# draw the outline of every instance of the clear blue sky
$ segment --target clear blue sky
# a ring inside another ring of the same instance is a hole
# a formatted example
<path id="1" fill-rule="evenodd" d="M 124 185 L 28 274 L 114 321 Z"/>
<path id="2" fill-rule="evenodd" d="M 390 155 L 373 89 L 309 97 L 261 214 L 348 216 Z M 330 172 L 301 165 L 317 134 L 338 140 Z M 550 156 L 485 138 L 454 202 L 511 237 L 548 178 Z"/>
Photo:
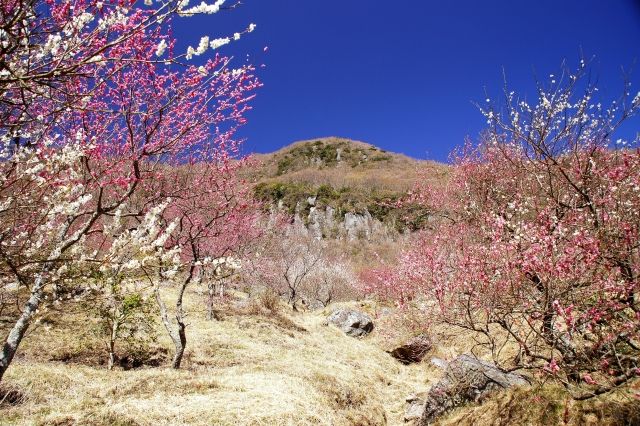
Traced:
<path id="1" fill-rule="evenodd" d="M 258 25 L 255 32 L 222 49 L 223 54 L 234 55 L 237 65 L 247 60 L 266 67 L 257 69 L 264 86 L 259 92 L 247 124 L 239 134 L 247 139 L 247 151 L 268 152 L 297 140 L 336 135 L 364 141 L 416 157 L 445 161 L 452 148 L 463 143 L 465 136 L 475 138 L 486 123 L 472 102 L 485 100 L 485 90 L 496 98 L 501 93 L 503 66 L 510 86 L 519 93 L 532 93 L 534 73 L 543 78 L 556 71 L 564 58 L 576 65 L 581 49 L 587 58 L 595 57 L 592 67 L 602 93 L 612 97 L 620 94 L 622 89 L 621 68 L 635 69 L 632 75 L 634 93 L 640 89 L 640 0 L 505 0 L 501 1 L 355 0 L 243 0 L 241 7 L 214 15 L 185 20 L 176 25 L 176 34 L 182 43 L 196 44 L 202 34 L 216 37 L 229 35 L 253 22 Z M 624 136 L 630 136 L 640 129 L 636 120 L 634 128 L 626 127 Z"/>

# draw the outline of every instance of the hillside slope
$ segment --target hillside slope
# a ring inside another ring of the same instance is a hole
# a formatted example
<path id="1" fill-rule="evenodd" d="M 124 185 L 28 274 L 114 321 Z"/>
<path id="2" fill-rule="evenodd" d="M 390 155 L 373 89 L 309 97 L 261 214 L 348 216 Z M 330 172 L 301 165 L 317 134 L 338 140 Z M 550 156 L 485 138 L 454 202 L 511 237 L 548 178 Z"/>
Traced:
<path id="1" fill-rule="evenodd" d="M 287 182 L 307 183 L 313 185 L 326 184 L 336 188 L 347 187 L 362 189 L 375 189 L 401 192 L 411 188 L 421 173 L 436 173 L 444 171 L 445 165 L 430 161 L 413 159 L 404 155 L 387 151 L 366 143 L 337 137 L 328 137 L 296 142 L 271 154 L 255 154 L 254 157 L 263 165 L 256 172 L 255 177 L 259 180 L 275 180 Z"/>
<path id="2" fill-rule="evenodd" d="M 351 239 L 362 236 L 368 240 L 377 234 L 388 237 L 391 233 L 418 229 L 424 226 L 427 215 L 425 211 L 411 208 L 399 209 L 396 205 L 418 181 L 427 181 L 437 186 L 447 180 L 448 166 L 436 162 L 413 159 L 403 155 L 386 151 L 369 144 L 342 138 L 331 137 L 297 142 L 271 154 L 256 154 L 255 158 L 259 165 L 246 171 L 246 178 L 255 183 L 255 196 L 269 206 L 275 206 L 291 214 L 298 214 L 301 222 L 308 226 L 316 237 L 347 237 Z"/>
<path id="3" fill-rule="evenodd" d="M 292 312 L 285 307 L 273 312 L 241 298 L 219 308 L 220 320 L 206 321 L 200 293 L 190 292 L 186 300 L 190 313 L 186 356 L 181 370 L 171 370 L 167 352 L 171 344 L 159 323 L 156 353 L 165 354 L 152 365 L 109 371 L 105 367 L 106 351 L 94 332 L 95 319 L 67 304 L 65 316 L 53 309 L 45 312 L 26 340 L 19 357 L 8 371 L 0 388 L 0 425 L 100 426 L 211 425 L 257 426 L 290 425 L 360 426 L 365 425 L 403 425 L 406 396 L 428 390 L 443 374 L 426 359 L 420 364 L 402 365 L 385 351 L 408 335 L 375 315 L 380 308 L 372 302 L 351 302 L 347 305 L 375 316 L 376 327 L 371 335 L 358 339 L 347 336 L 336 327 L 324 325 L 325 318 L 336 306 L 313 312 Z M 551 385 L 498 392 L 480 405 L 471 403 L 458 408 L 438 421 L 439 425 L 612 425 L 635 424 L 640 417 L 637 403 L 622 395 L 608 395 L 583 402 L 572 401 L 562 387 Z M 468 333 L 447 329 L 433 333 L 435 347 L 429 355 L 449 360 L 473 347 L 475 342 Z"/>
<path id="4" fill-rule="evenodd" d="M 0 424 L 85 425 L 335 425 L 402 425 L 405 394 L 424 388 L 429 384 L 430 369 L 419 366 L 403 366 L 376 345 L 375 336 L 360 340 L 347 336 L 335 327 L 323 325 L 327 311 L 293 315 L 289 312 L 238 311 L 228 306 L 219 321 L 207 321 L 201 309 L 199 295 L 192 293 L 187 300 L 191 310 L 188 347 L 183 370 L 171 370 L 167 359 L 160 366 L 109 371 L 98 362 L 105 359 L 105 352 L 87 327 L 93 320 L 79 312 L 73 321 L 60 321 L 61 316 L 50 311 L 45 323 L 55 322 L 55 328 L 37 327 L 27 341 L 19 359 L 12 365 L 3 384 L 14 387 L 25 396 L 23 401 L 0 406 Z M 161 347 L 172 347 L 158 324 Z M 67 361 L 59 361 L 63 350 Z"/>

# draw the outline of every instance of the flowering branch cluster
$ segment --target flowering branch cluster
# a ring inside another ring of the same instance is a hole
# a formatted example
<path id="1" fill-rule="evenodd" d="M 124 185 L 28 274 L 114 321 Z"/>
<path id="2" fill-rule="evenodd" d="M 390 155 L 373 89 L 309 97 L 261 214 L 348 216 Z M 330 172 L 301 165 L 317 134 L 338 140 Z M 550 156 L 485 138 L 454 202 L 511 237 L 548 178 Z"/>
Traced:
<path id="1" fill-rule="evenodd" d="M 115 285 L 132 285 L 143 278 L 166 282 L 189 269 L 201 252 L 214 257 L 233 248 L 240 238 L 224 236 L 240 223 L 251 226 L 251 207 L 245 200 L 246 189 L 235 173 L 242 166 L 233 134 L 244 122 L 254 90 L 260 86 L 250 65 L 230 71 L 229 59 L 216 54 L 199 67 L 180 63 L 186 55 L 174 55 L 169 26 L 174 18 L 218 11 L 224 2 L 188 9 L 184 0 L 151 2 L 140 8 L 131 0 L 104 1 L 92 0 L 8 0 L 0 5 L 0 246 L 0 291 L 2 298 L 13 297 L 22 306 L 0 352 L 0 379 L 7 369 L 30 323 L 45 300 L 62 300 L 68 286 L 104 285 L 107 292 Z M 204 208 L 211 201 L 211 213 Z"/>
<path id="2" fill-rule="evenodd" d="M 477 146 L 467 145 L 457 153 L 444 203 L 427 188 L 417 187 L 415 198 L 436 210 L 447 212 L 434 231 L 423 233 L 413 248 L 403 254 L 397 268 L 377 271 L 371 290 L 404 303 L 419 305 L 432 313 L 429 320 L 450 323 L 483 335 L 496 360 L 505 362 L 502 353 L 506 347 L 516 347 L 516 356 L 506 361 L 507 368 L 532 368 L 557 376 L 574 392 L 576 398 L 586 398 L 612 389 L 639 375 L 640 344 L 640 151 L 632 143 L 613 143 L 614 130 L 640 110 L 640 96 L 631 97 L 628 84 L 622 97 L 607 108 L 594 101 L 598 89 L 585 80 L 585 67 L 582 63 L 576 74 L 566 70 L 560 77 L 551 76 L 550 87 L 539 86 L 537 104 L 532 106 L 505 89 L 506 109 L 501 115 L 492 106 L 481 108 L 490 126 Z"/>

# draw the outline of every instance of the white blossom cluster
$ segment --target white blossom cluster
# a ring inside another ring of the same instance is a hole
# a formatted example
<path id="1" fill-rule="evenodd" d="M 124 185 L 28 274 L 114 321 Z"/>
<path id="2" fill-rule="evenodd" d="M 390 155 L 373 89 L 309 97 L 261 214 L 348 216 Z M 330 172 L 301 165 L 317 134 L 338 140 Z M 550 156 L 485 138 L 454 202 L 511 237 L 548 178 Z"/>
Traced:
<path id="1" fill-rule="evenodd" d="M 37 14 L 27 12 L 22 20 L 13 23 L 12 27 L 8 31 L 4 29 L 0 30 L 0 44 L 11 53 L 3 57 L 3 68 L 0 72 L 0 81 L 11 76 L 17 78 L 27 76 L 35 70 L 40 74 L 45 70 L 51 70 L 55 75 L 56 69 L 65 67 L 65 61 L 75 61 L 79 58 L 87 63 L 99 61 L 103 58 L 87 55 L 88 40 L 97 32 L 109 32 L 114 25 L 122 25 L 128 22 L 130 11 L 125 8 L 117 6 L 105 12 L 104 16 L 96 21 L 94 14 L 87 11 L 80 12 L 70 18 L 62 27 L 49 29 L 44 33 L 37 33 Z"/>
<path id="2" fill-rule="evenodd" d="M 122 7 L 118 6 L 111 10 L 110 12 L 106 13 L 104 17 L 99 19 L 98 24 L 98 30 L 103 31 L 108 30 L 112 27 L 122 25 L 126 25 L 128 21 L 129 17 L 129 9 Z"/>
<path id="3" fill-rule="evenodd" d="M 0 191 L 0 235 L 11 236 L 0 240 L 1 250 L 9 255 L 15 253 L 28 258 L 47 260 L 59 260 L 63 249 L 71 242 L 76 241 L 64 254 L 65 260 L 50 272 L 52 281 L 59 279 L 70 270 L 84 270 L 97 263 L 101 265 L 100 272 L 111 280 L 120 280 L 123 275 L 139 277 L 142 270 L 148 267 L 163 267 L 166 276 L 173 276 L 178 272 L 180 265 L 180 248 L 176 246 L 166 247 L 167 242 L 177 226 L 175 222 L 162 226 L 162 214 L 169 200 L 150 209 L 138 224 L 131 228 L 132 223 L 123 220 L 124 204 L 114 211 L 113 216 L 104 216 L 102 234 L 114 240 L 100 253 L 83 234 L 83 225 L 95 210 L 92 192 L 82 184 L 84 170 L 81 165 L 91 146 L 83 143 L 81 132 L 59 148 L 47 149 L 49 142 L 38 148 L 18 147 L 11 148 L 6 135 L 1 138 L 0 153 L 3 162 L 14 165 L 12 174 L 0 174 L 0 188 L 9 180 L 22 182 L 23 191 Z M 6 219 L 17 212 L 23 217 L 34 216 L 30 226 L 14 228 L 14 221 Z M 30 268 L 38 268 L 37 262 Z M 72 223 L 76 228 L 69 228 Z"/>
<path id="4" fill-rule="evenodd" d="M 8 151 L 5 137 L 2 144 L 2 157 L 15 165 L 11 178 L 22 183 L 24 189 L 20 191 L 7 191 L 0 194 L 0 234 L 13 235 L 11 239 L 2 241 L 3 251 L 10 254 L 18 252 L 29 258 L 53 260 L 59 257 L 64 246 L 71 240 L 79 238 L 78 231 L 70 232 L 70 218 L 82 218 L 93 196 L 81 182 L 82 172 L 78 166 L 86 152 L 87 147 L 73 141 L 58 149 L 45 151 L 47 145 L 37 148 L 18 147 Z M 16 232 L 13 221 L 4 219 L 4 214 L 10 214 L 17 211 L 23 218 L 34 217 L 29 225 L 20 225 L 21 232 Z M 81 220 L 76 222 L 81 230 Z"/>
<path id="5" fill-rule="evenodd" d="M 118 209 L 111 222 L 107 227 L 107 230 L 115 233 L 115 238 L 106 253 L 98 260 L 101 264 L 100 271 L 110 279 L 115 280 L 118 276 L 129 273 L 137 277 L 143 269 L 152 267 L 157 268 L 162 266 L 168 274 L 176 274 L 180 266 L 180 249 L 177 245 L 166 249 L 165 245 L 178 224 L 174 221 L 162 228 L 162 214 L 168 204 L 169 200 L 152 208 L 145 214 L 141 222 L 133 229 L 128 228 L 122 229 L 124 225 L 121 217 L 122 209 Z"/>
<path id="6" fill-rule="evenodd" d="M 189 4 L 189 0 L 181 0 L 178 5 L 178 13 L 182 16 L 191 16 L 197 14 L 214 14 L 218 12 L 226 0 L 217 0 L 212 4 L 207 3 L 203 0 L 199 5 L 186 9 Z"/>
<path id="7" fill-rule="evenodd" d="M 202 36 L 197 47 L 189 46 L 185 55 L 185 60 L 190 60 L 195 56 L 199 56 L 205 53 L 208 49 L 215 50 L 220 48 L 234 41 L 240 40 L 242 33 L 238 32 L 235 32 L 232 37 L 224 37 L 212 39 L 208 36 Z M 161 56 L 164 51 L 163 45 L 161 41 L 156 51 L 156 55 Z M 256 24 L 251 23 L 244 32 L 249 33 L 254 31 L 256 27 Z"/>
<path id="8" fill-rule="evenodd" d="M 80 33 L 86 26 L 86 25 L 93 21 L 94 17 L 92 13 L 84 12 L 72 18 L 63 29 L 63 33 L 67 36 L 71 36 Z"/>
<path id="9" fill-rule="evenodd" d="M 155 53 L 155 55 L 159 57 L 163 56 L 165 52 L 168 45 L 167 44 L 165 38 L 164 40 L 163 38 L 157 46 Z"/>
<path id="10" fill-rule="evenodd" d="M 587 82 L 584 90 L 576 90 L 576 86 L 584 75 L 585 64 L 582 60 L 578 72 L 574 74 L 566 71 L 562 78 L 550 73 L 550 83 L 547 87 L 539 86 L 538 91 L 537 102 L 532 105 L 528 101 L 516 98 L 514 92 L 505 93 L 506 103 L 506 114 L 498 113 L 488 98 L 486 106 L 480 106 L 480 110 L 487 120 L 487 124 L 509 138 L 514 145 L 531 145 L 526 142 L 539 140 L 553 149 L 552 155 L 561 155 L 570 151 L 570 145 L 582 145 L 587 146 L 595 141 L 602 143 L 609 143 L 608 138 L 618 117 L 622 112 L 622 106 L 614 101 L 609 108 L 604 108 L 602 104 L 594 101 L 598 89 Z M 640 92 L 627 107 L 630 112 L 640 110 Z M 499 141 L 495 132 L 491 136 L 494 145 L 504 141 Z M 626 95 L 631 96 L 627 89 Z"/>

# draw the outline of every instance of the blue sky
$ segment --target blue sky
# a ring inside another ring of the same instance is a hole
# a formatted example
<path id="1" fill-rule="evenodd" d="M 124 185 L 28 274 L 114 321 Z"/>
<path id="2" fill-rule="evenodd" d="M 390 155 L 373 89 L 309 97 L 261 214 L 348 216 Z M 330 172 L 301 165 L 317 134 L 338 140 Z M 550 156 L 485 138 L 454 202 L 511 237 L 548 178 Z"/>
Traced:
<path id="1" fill-rule="evenodd" d="M 259 92 L 247 125 L 240 131 L 248 151 L 269 152 L 297 140 L 328 136 L 342 136 L 371 143 L 391 151 L 402 152 L 414 157 L 446 161 L 450 150 L 463 143 L 466 136 L 476 138 L 486 123 L 473 102 L 499 95 L 503 84 L 503 67 L 510 87 L 518 93 L 531 93 L 536 75 L 542 78 L 557 72 L 563 58 L 576 65 L 581 50 L 587 59 L 593 57 L 592 70 L 603 96 L 616 97 L 622 90 L 622 68 L 632 71 L 633 92 L 640 90 L 640 0 L 433 1 L 423 0 L 243 0 L 241 6 L 229 11 L 179 22 L 174 29 L 182 44 L 196 44 L 202 34 L 217 37 L 229 35 L 254 21 L 257 31 L 222 49 L 222 53 L 234 56 L 236 65 L 248 61 L 267 67 L 257 69 L 264 86 Z M 640 128 L 637 121 L 624 129 L 622 136 L 633 136 Z"/>

